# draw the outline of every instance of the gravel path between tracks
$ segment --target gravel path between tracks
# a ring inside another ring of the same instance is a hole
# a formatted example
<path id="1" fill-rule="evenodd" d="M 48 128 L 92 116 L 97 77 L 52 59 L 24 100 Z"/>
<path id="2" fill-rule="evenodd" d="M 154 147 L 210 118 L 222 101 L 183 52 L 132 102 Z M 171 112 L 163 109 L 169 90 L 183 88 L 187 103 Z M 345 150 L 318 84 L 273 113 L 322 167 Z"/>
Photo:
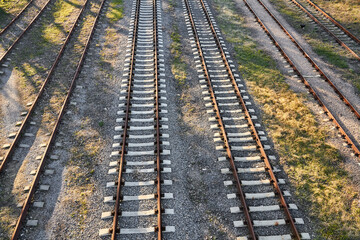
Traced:
<path id="1" fill-rule="evenodd" d="M 164 46 L 170 50 L 170 36 L 177 26 L 180 36 L 182 57 L 187 66 L 186 72 L 187 77 L 184 83 L 177 82 L 167 67 L 167 76 L 172 76 L 169 80 L 169 114 L 170 132 L 172 151 L 173 185 L 175 201 L 175 215 L 168 221 L 175 223 L 176 230 L 173 235 L 169 235 L 166 239 L 234 239 L 237 235 L 232 223 L 234 219 L 229 210 L 229 203 L 225 202 L 227 189 L 223 187 L 224 176 L 220 173 L 220 166 L 216 164 L 218 154 L 215 150 L 215 145 L 213 141 L 213 131 L 209 131 L 210 124 L 201 92 L 196 65 L 193 57 L 184 17 L 181 0 L 175 0 L 170 2 L 164 1 L 164 8 L 163 22 L 165 31 Z M 168 63 L 172 61 L 171 56 L 167 54 Z"/>
<path id="2" fill-rule="evenodd" d="M 123 67 L 129 22 L 129 18 L 132 1 L 124 0 L 124 18 L 115 23 L 107 21 L 103 16 L 100 21 L 82 72 L 77 82 L 77 87 L 71 99 L 72 103 L 64 117 L 56 143 L 60 144 L 51 152 L 61 157 L 57 160 L 51 160 L 47 167 L 55 170 L 54 176 L 43 176 L 41 183 L 50 184 L 50 191 L 46 193 L 35 193 L 36 199 L 45 201 L 45 208 L 38 209 L 32 208 L 29 213 L 29 219 L 39 219 L 39 226 L 25 229 L 23 239 L 99 239 L 97 231 L 105 226 L 100 217 L 104 208 L 103 197 L 107 195 L 105 188 L 107 180 L 108 161 L 113 141 L 117 104 Z M 182 10 L 182 0 L 170 1 L 175 7 L 174 11 L 167 1 L 163 1 L 163 17 L 164 45 L 166 62 L 171 63 L 170 47 L 171 41 L 170 36 L 176 24 L 180 32 L 184 58 L 187 65 L 187 78 L 184 85 L 175 81 L 169 65 L 166 66 L 171 154 L 172 168 L 173 173 L 168 176 L 175 182 L 171 188 L 174 192 L 175 215 L 164 216 L 164 225 L 175 225 L 176 231 L 165 236 L 166 239 L 234 239 L 237 235 L 232 224 L 235 219 L 229 210 L 230 204 L 224 201 L 228 189 L 223 187 L 224 176 L 220 174 L 220 166 L 216 164 L 217 155 L 210 125 L 204 104 L 187 33 Z M 278 52 L 270 50 L 268 38 L 253 20 L 253 17 L 244 11 L 249 27 L 253 29 L 253 38 L 258 40 L 262 47 L 276 59 L 278 58 Z M 330 143 L 336 146 L 347 161 L 349 171 L 356 171 L 360 170 L 348 150 L 344 149 L 335 131 L 331 131 Z M 307 103 L 324 127 L 332 128 L 332 123 L 322 122 L 324 115 L 317 114 L 321 108 L 310 98 Z M 300 83 L 288 78 L 288 83 L 297 92 L 306 92 Z M 360 186 L 360 177 L 354 173 L 354 181 Z M 278 59 L 279 66 L 286 71 L 281 59 Z M 239 2 L 240 9 L 246 8 Z M 233 50 L 229 45 L 229 53 Z M 305 220 L 309 217 L 302 216 Z"/>

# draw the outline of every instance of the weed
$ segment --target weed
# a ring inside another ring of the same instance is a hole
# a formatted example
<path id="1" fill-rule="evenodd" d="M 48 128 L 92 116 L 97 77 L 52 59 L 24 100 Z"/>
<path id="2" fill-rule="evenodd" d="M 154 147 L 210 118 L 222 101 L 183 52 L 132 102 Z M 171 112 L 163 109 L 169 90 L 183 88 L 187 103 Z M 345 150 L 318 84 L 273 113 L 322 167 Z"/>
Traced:
<path id="1" fill-rule="evenodd" d="M 123 10 L 123 0 L 112 0 L 110 4 L 109 10 L 106 15 L 108 19 L 112 22 L 115 22 L 119 20 L 124 17 Z"/>
<path id="2" fill-rule="evenodd" d="M 179 86 L 184 86 L 186 79 L 187 76 L 186 71 L 186 64 L 182 58 L 182 50 L 181 52 L 182 47 L 181 44 L 179 31 L 177 26 L 173 25 L 173 29 L 174 29 L 171 34 L 172 44 L 171 42 L 170 50 L 173 57 L 172 63 L 171 66 L 171 70 Z"/>

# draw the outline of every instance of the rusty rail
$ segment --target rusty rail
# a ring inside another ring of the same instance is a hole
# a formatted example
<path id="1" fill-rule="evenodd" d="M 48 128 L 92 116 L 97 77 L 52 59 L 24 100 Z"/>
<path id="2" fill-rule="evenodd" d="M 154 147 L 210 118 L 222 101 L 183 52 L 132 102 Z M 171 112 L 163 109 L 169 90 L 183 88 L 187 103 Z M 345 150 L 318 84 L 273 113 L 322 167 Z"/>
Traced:
<path id="1" fill-rule="evenodd" d="M 119 171 L 117 183 L 117 189 L 114 212 L 112 229 L 110 229 L 112 240 L 116 240 L 117 234 L 121 231 L 118 228 L 118 220 L 120 211 L 119 207 L 121 200 L 121 189 L 122 175 L 125 163 L 126 141 L 131 102 L 130 103 L 131 95 L 131 89 L 134 75 L 135 59 L 135 54 L 140 10 L 140 0 L 136 0 L 136 6 L 132 43 L 131 58 L 130 63 L 129 80 L 127 94 L 126 112 L 125 112 L 123 137 L 121 146 L 122 146 L 119 162 Z M 160 155 L 161 151 L 160 142 L 160 127 L 159 104 L 159 85 L 158 76 L 159 78 L 158 69 L 158 42 L 157 5 L 157 1 L 153 0 L 153 23 L 154 55 L 154 70 L 155 98 L 156 142 L 156 168 L 157 178 L 156 176 L 157 192 L 155 195 L 157 200 L 157 208 L 156 210 L 158 226 L 154 228 L 157 231 L 158 239 L 162 239 L 162 217 L 161 194 L 161 164 Z"/>
<path id="2" fill-rule="evenodd" d="M 11 239 L 14 240 L 18 239 L 21 229 L 22 223 L 25 218 L 27 214 L 28 209 L 31 202 L 36 189 L 36 187 L 40 179 L 40 175 L 45 165 L 45 160 L 50 151 L 50 147 L 54 139 L 55 139 L 57 130 L 61 122 L 61 119 L 64 113 L 70 98 L 73 90 L 75 86 L 75 83 L 82 69 L 82 66 L 86 56 L 86 53 L 89 47 L 91 39 L 95 31 L 95 27 L 97 23 L 103 7 L 105 0 L 102 0 L 98 14 L 95 20 L 90 34 L 88 38 L 80 59 L 77 66 L 76 71 L 72 79 L 71 84 L 69 90 L 60 110 L 60 112 L 57 119 L 49 140 L 48 141 L 46 148 L 42 157 L 39 165 L 33 182 L 30 189 L 27 197 L 24 204 L 19 218 L 16 224 L 14 232 Z"/>
<path id="3" fill-rule="evenodd" d="M 157 12 L 157 0 L 153 0 L 153 10 L 154 28 L 153 32 L 154 44 L 154 67 L 155 71 L 154 75 L 155 79 L 155 107 L 156 129 L 156 162 L 157 168 L 156 166 L 157 176 L 157 210 L 158 224 L 157 228 L 158 236 L 158 240 L 162 239 L 162 217 L 161 194 L 161 165 L 160 154 L 161 150 L 160 145 L 160 127 L 159 104 L 159 96 L 158 61 L 158 46 L 157 41 L 158 35 Z"/>
<path id="4" fill-rule="evenodd" d="M 294 220 L 291 216 L 290 212 L 276 178 L 273 172 L 272 167 L 253 122 L 250 114 L 242 97 L 234 76 L 229 65 L 213 25 L 203 1 L 204 0 L 200 0 L 206 18 L 210 26 L 213 35 L 227 70 L 230 78 L 235 89 L 235 92 L 246 116 L 247 121 L 254 139 L 256 141 L 257 147 L 261 154 L 261 158 L 263 159 L 266 166 L 266 170 L 270 176 L 274 188 L 279 198 L 287 219 L 287 221 L 290 225 L 292 231 L 295 238 L 300 240 L 300 236 L 295 226 Z M 207 80 L 209 90 L 217 118 L 218 123 L 226 151 L 236 183 L 236 185 L 242 205 L 242 209 L 244 212 L 247 225 L 250 235 L 253 240 L 257 239 L 249 211 L 246 202 L 244 193 L 242 189 L 238 174 L 234 161 L 222 118 L 221 116 L 212 86 L 210 78 L 200 44 L 195 24 L 192 17 L 190 8 L 187 0 L 184 0 L 186 5 L 188 14 L 191 22 L 198 50 L 204 71 L 204 74 Z"/>
<path id="5" fill-rule="evenodd" d="M 30 0 L 18 14 L 0 31 L 0 36 L 15 22 L 28 7 L 33 1 L 34 0 Z"/>
<path id="6" fill-rule="evenodd" d="M 341 92 L 336 86 L 330 79 L 320 68 L 315 62 L 306 52 L 296 40 L 283 26 L 279 21 L 269 10 L 263 3 L 261 0 L 257 0 L 274 20 L 284 32 L 291 40 L 310 63 L 320 74 L 326 82 L 330 85 L 341 100 L 345 102 L 345 105 L 349 107 L 356 117 L 360 120 L 360 114 L 357 110 L 350 102 Z M 243 1 L 247 3 L 246 0 Z M 245 5 L 249 6 L 248 4 Z"/>
<path id="7" fill-rule="evenodd" d="M 33 24 L 39 17 L 43 12 L 43 10 L 47 7 L 51 0 L 49 0 L 41 9 L 39 13 L 38 13 L 24 30 L 18 37 L 9 47 L 6 51 L 0 58 L 0 64 L 2 64 L 4 60 L 12 50 L 17 44 L 27 31 L 31 28 Z"/>
<path id="8" fill-rule="evenodd" d="M 342 30 L 351 38 L 356 42 L 360 44 L 360 40 L 348 30 L 344 27 L 338 22 L 329 15 L 323 10 L 310 0 L 306 0 L 308 3 L 320 12 L 327 18 L 332 22 L 338 27 Z"/>
<path id="9" fill-rule="evenodd" d="M 0 165 L 0 173 L 2 172 L 5 167 L 6 163 L 8 162 L 12 155 L 16 147 L 16 145 L 21 138 L 22 135 L 35 108 L 39 102 L 42 95 L 45 89 L 59 62 L 68 43 L 74 31 L 77 24 L 80 19 L 80 17 L 84 10 L 89 0 L 86 0 L 86 1 L 81 10 L 77 18 L 77 19 L 70 30 L 68 35 L 52 66 L 49 71 L 47 76 L 42 85 L 39 92 L 31 106 L 20 127 L 16 134 L 15 138 L 11 144 L 9 149 L 5 155 L 4 159 Z"/>
<path id="10" fill-rule="evenodd" d="M 352 139 L 351 139 L 331 112 L 325 105 L 319 96 L 317 92 L 313 89 L 309 83 L 302 75 L 296 67 L 295 65 L 289 57 L 281 47 L 275 39 L 274 37 L 263 22 L 260 19 L 255 12 L 248 3 L 244 0 L 245 4 L 249 8 L 250 12 L 254 15 L 257 21 L 261 26 L 287 61 L 296 73 L 297 74 L 308 89 L 309 91 L 318 102 L 320 106 L 324 109 L 324 112 L 329 118 L 336 126 L 336 127 L 339 131 L 342 137 L 343 138 L 347 141 L 348 145 L 352 148 L 355 153 L 355 156 L 360 157 L 360 151 L 354 143 Z"/>
<path id="11" fill-rule="evenodd" d="M 345 43 L 340 39 L 331 31 L 325 26 L 311 13 L 306 9 L 296 0 L 292 0 L 292 2 L 302 10 L 314 21 L 327 32 L 330 36 L 334 38 L 336 42 L 350 52 L 356 59 L 360 61 L 360 56 L 356 53 Z"/>

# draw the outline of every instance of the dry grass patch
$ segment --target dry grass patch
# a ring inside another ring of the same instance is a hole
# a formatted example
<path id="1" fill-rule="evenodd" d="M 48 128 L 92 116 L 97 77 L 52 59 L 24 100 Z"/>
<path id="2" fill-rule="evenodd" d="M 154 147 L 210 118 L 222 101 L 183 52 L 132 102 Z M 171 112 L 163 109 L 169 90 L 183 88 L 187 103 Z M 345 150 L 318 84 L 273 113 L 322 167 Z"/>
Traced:
<path id="1" fill-rule="evenodd" d="M 217 16 L 222 30 L 226 35 L 227 40 L 233 44 L 236 53 L 235 57 L 240 65 L 239 70 L 247 81 L 248 88 L 263 111 L 263 120 L 269 134 L 272 138 L 279 153 L 281 162 L 295 190 L 296 195 L 306 207 L 314 222 L 318 224 L 317 229 L 318 239 L 354 239 L 360 237 L 360 216 L 359 195 L 353 186 L 350 178 L 344 169 L 343 162 L 335 148 L 328 145 L 326 140 L 328 136 L 326 130 L 319 126 L 309 108 L 303 103 L 307 101 L 307 96 L 294 93 L 285 82 L 283 76 L 279 71 L 274 60 L 264 52 L 258 49 L 256 42 L 250 38 L 243 19 L 235 13 L 233 2 L 229 0 L 215 0 L 218 13 Z"/>
<path id="2" fill-rule="evenodd" d="M 359 39 L 360 36 L 360 1 L 356 0 L 338 0 L 334 1 L 322 0 L 313 0 L 313 2 L 323 9 L 326 12 L 346 27 L 350 29 Z"/>

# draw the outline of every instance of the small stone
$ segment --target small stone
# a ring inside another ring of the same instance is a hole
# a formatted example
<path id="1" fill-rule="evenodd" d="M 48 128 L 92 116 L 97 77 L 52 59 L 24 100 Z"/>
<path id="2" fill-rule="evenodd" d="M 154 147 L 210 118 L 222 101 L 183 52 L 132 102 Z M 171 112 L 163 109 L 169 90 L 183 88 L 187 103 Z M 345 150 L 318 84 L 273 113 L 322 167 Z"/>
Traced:
<path id="1" fill-rule="evenodd" d="M 46 169 L 44 173 L 46 175 L 50 175 L 54 174 L 54 170 L 52 169 Z"/>
<path id="2" fill-rule="evenodd" d="M 38 220 L 28 220 L 26 226 L 37 226 L 38 224 Z"/>
<path id="3" fill-rule="evenodd" d="M 44 206 L 44 202 L 34 202 L 33 205 L 34 207 L 41 208 Z"/>
<path id="4" fill-rule="evenodd" d="M 8 138 L 12 138 L 16 136 L 17 133 L 15 132 L 11 133 L 8 135 Z"/>
<path id="5" fill-rule="evenodd" d="M 30 186 L 29 185 L 24 187 L 24 192 L 28 192 L 30 190 Z"/>
<path id="6" fill-rule="evenodd" d="M 2 147 L 2 149 L 6 149 L 10 148 L 10 144 L 4 144 Z"/>
<path id="7" fill-rule="evenodd" d="M 42 191 L 48 191 L 50 187 L 49 185 L 40 185 L 40 188 L 38 188 Z"/>

